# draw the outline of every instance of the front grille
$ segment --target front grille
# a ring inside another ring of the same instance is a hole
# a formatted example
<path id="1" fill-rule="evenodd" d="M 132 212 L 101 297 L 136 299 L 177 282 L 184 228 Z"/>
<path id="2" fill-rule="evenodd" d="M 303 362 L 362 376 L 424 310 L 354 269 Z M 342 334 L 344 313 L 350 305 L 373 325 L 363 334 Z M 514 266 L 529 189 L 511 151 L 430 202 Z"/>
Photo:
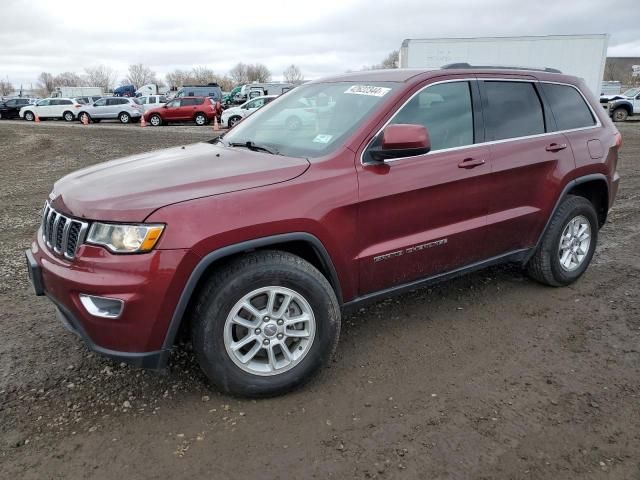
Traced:
<path id="1" fill-rule="evenodd" d="M 44 207 L 42 225 L 42 236 L 44 241 L 48 248 L 56 254 L 71 260 L 75 257 L 76 251 L 83 242 L 87 232 L 88 227 L 88 223 L 74 218 L 68 217 L 54 210 L 47 202 Z"/>

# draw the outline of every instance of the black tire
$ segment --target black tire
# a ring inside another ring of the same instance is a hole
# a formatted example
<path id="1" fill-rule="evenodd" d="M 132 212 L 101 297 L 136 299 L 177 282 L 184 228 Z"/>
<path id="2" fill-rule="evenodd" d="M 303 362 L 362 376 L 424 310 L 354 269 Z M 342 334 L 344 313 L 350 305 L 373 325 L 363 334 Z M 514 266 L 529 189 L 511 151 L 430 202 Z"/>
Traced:
<path id="1" fill-rule="evenodd" d="M 628 117 L 628 113 L 627 109 L 620 107 L 618 108 L 617 108 L 613 111 L 611 116 L 614 122 L 621 122 L 625 121 Z"/>
<path id="2" fill-rule="evenodd" d="M 163 121 L 160 115 L 156 114 L 152 114 L 149 120 L 149 124 L 152 126 L 159 126 L 163 125 Z"/>
<path id="3" fill-rule="evenodd" d="M 73 113 L 70 111 L 65 111 L 62 116 L 63 119 L 68 122 L 71 122 L 75 120 Z"/>
<path id="4" fill-rule="evenodd" d="M 206 115 L 204 113 L 198 112 L 194 117 L 194 122 L 199 126 L 204 126 L 208 123 Z"/>
<path id="5" fill-rule="evenodd" d="M 302 122 L 299 117 L 295 116 L 290 116 L 286 121 L 286 127 L 290 130 L 297 130 L 302 126 Z"/>
<path id="6" fill-rule="evenodd" d="M 84 119 L 86 116 L 87 122 L 88 123 L 90 123 L 94 121 L 91 117 L 87 112 L 82 112 L 78 115 L 77 119 L 82 123 L 84 123 Z"/>
<path id="7" fill-rule="evenodd" d="M 118 117 L 119 121 L 123 124 L 127 124 L 131 122 L 131 117 L 129 113 L 125 112 L 120 112 L 118 115 Z"/>
<path id="8" fill-rule="evenodd" d="M 294 255 L 279 251 L 258 251 L 239 258 L 222 268 L 208 280 L 198 297 L 191 318 L 192 342 L 201 368 L 212 383 L 225 393 L 253 397 L 264 397 L 282 394 L 301 386 L 313 377 L 332 357 L 338 342 L 341 320 L 340 308 L 335 293 L 326 278 L 310 263 Z M 227 317 L 239 300 L 254 290 L 268 286 L 278 286 L 293 290 L 303 297 L 311 307 L 315 321 L 315 334 L 305 356 L 290 369 L 278 374 L 265 376 L 245 371 L 235 364 L 225 347 L 224 334 Z"/>
<path id="9" fill-rule="evenodd" d="M 233 128 L 238 122 L 242 120 L 242 117 L 238 116 L 233 116 L 228 119 L 228 128 Z"/>
<path id="10" fill-rule="evenodd" d="M 26 111 L 24 115 L 24 119 L 27 121 L 33 121 L 35 120 L 35 116 L 33 112 L 29 111 Z"/>
<path id="11" fill-rule="evenodd" d="M 556 211 L 534 255 L 527 264 L 527 272 L 534 279 L 543 284 L 556 287 L 569 285 L 574 282 L 586 271 L 593 256 L 596 246 L 599 226 L 597 214 L 592 203 L 584 197 L 568 195 L 562 202 Z M 569 271 L 562 267 L 559 255 L 559 247 L 562 233 L 571 220 L 581 215 L 589 222 L 591 237 L 589 248 L 583 260 L 575 270 Z"/>

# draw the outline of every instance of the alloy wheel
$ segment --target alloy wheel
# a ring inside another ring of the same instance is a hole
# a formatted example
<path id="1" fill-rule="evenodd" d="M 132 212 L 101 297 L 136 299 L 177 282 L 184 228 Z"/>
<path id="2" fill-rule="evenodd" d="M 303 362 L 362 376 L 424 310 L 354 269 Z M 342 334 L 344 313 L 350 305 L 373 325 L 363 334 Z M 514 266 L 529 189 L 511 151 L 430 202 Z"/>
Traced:
<path id="1" fill-rule="evenodd" d="M 315 336 L 316 328 L 315 317 L 308 301 L 299 293 L 286 287 L 276 286 L 269 286 L 254 290 L 241 298 L 233 307 L 226 320 L 224 327 L 224 343 L 227 353 L 233 362 L 242 370 L 255 375 L 268 376 L 280 374 L 289 370 L 301 362 L 310 350 Z"/>
<path id="2" fill-rule="evenodd" d="M 569 221 L 561 233 L 558 249 L 558 255 L 561 267 L 566 271 L 573 271 L 581 266 L 588 253 L 591 242 L 591 226 L 587 218 L 582 215 L 578 215 Z"/>

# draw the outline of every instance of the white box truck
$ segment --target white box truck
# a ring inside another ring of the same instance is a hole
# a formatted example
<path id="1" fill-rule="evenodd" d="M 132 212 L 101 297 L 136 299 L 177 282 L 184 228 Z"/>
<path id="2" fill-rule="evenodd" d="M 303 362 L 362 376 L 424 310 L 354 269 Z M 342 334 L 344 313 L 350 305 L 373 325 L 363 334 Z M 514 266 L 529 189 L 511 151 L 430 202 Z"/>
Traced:
<path id="1" fill-rule="evenodd" d="M 91 96 L 103 96 L 103 93 L 101 87 L 58 87 L 55 92 L 52 93 L 52 97 L 72 98 L 76 97 Z"/>
<path id="2" fill-rule="evenodd" d="M 605 65 L 609 34 L 586 34 L 584 35 L 561 35 L 506 37 L 407 39 L 402 42 L 399 58 L 400 68 L 418 68 L 435 69 L 447 64 L 458 63 L 467 63 L 474 66 L 518 66 L 532 68 L 553 68 L 565 73 L 583 78 L 594 94 L 600 96 Z"/>

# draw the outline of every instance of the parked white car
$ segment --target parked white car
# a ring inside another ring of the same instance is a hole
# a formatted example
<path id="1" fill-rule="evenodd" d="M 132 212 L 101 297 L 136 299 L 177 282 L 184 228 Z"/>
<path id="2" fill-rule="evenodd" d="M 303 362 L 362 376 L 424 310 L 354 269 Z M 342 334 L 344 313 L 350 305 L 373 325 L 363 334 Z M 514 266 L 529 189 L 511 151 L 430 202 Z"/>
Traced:
<path id="1" fill-rule="evenodd" d="M 260 96 L 246 102 L 239 106 L 226 109 L 221 116 L 221 123 L 222 127 L 231 128 L 237 123 L 245 117 L 251 114 L 251 113 L 277 98 L 277 95 L 270 95 L 268 96 Z"/>
<path id="2" fill-rule="evenodd" d="M 36 116 L 42 119 L 51 118 L 59 118 L 64 120 L 70 122 L 76 119 L 81 105 L 75 98 L 46 98 L 38 101 L 35 105 L 28 105 L 22 108 L 19 113 L 20 118 L 23 118 L 28 121 L 34 121 Z"/>
<path id="3" fill-rule="evenodd" d="M 137 97 L 137 98 L 143 106 L 145 112 L 152 109 L 164 106 L 167 102 L 167 98 L 163 95 L 149 95 L 145 96 Z"/>

